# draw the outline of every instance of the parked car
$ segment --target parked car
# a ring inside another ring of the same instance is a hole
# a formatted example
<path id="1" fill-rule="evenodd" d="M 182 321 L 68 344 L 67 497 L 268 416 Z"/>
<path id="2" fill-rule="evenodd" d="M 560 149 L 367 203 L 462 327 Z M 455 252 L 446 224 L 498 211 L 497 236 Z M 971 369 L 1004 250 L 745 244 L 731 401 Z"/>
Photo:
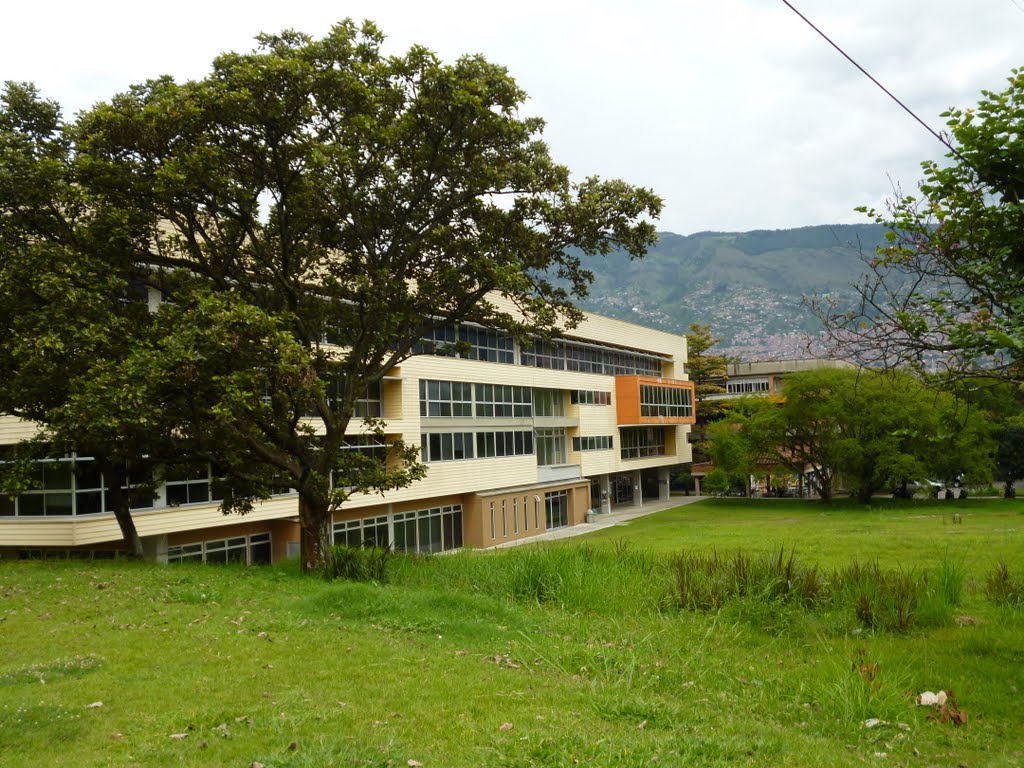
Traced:
<path id="1" fill-rule="evenodd" d="M 926 494 L 933 497 L 937 496 L 943 488 L 943 483 L 935 480 L 927 479 L 925 480 L 915 480 L 899 481 L 894 484 L 893 491 L 893 497 L 900 497 L 911 498 L 919 493 Z"/>

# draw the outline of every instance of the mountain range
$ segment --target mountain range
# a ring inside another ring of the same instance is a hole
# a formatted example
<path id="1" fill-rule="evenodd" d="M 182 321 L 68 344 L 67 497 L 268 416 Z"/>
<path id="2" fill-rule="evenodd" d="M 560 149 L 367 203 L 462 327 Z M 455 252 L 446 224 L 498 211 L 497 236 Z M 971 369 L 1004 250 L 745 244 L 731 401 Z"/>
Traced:
<path id="1" fill-rule="evenodd" d="M 761 230 L 741 233 L 701 232 L 685 236 L 663 231 L 644 259 L 632 260 L 620 251 L 585 263 L 595 276 L 589 297 L 580 304 L 594 312 L 682 334 L 693 323 L 710 325 L 714 335 L 722 339 L 714 351 L 747 361 L 806 357 L 813 349 L 821 326 L 804 304 L 804 297 L 826 293 L 843 298 L 853 298 L 852 286 L 866 270 L 865 262 L 884 241 L 886 228 L 873 224 L 815 226 L 778 230 Z"/>

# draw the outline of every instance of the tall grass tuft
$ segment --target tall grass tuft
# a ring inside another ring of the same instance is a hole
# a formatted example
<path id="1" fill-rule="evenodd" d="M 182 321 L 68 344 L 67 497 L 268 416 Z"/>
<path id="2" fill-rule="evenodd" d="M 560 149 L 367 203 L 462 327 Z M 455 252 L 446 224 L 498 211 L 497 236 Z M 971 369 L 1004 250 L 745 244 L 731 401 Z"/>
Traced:
<path id="1" fill-rule="evenodd" d="M 813 607 L 824 599 L 827 585 L 817 567 L 807 567 L 797 561 L 793 552 L 787 554 L 781 547 L 776 553 L 754 557 L 740 550 L 728 558 L 715 551 L 708 553 L 680 553 L 670 557 L 671 588 L 666 603 L 679 609 L 705 612 L 721 609 L 726 603 L 736 600 L 751 600 L 768 603 L 782 603 Z"/>
<path id="2" fill-rule="evenodd" d="M 851 614 L 861 626 L 874 631 L 906 632 L 915 626 L 943 625 L 952 620 L 953 608 L 960 603 L 966 577 L 963 565 L 946 557 L 935 572 L 881 568 L 877 562 L 853 561 L 850 565 L 827 576 L 816 566 L 806 566 L 797 560 L 794 553 L 780 549 L 770 554 L 752 556 L 742 551 L 726 557 L 715 551 L 708 553 L 683 552 L 670 558 L 670 587 L 663 603 L 665 607 L 698 612 L 714 612 L 731 605 L 746 617 L 769 617 L 783 607 L 813 612 L 830 611 Z M 771 624 L 757 618 L 759 624 Z"/>
<path id="3" fill-rule="evenodd" d="M 354 581 L 369 581 L 384 583 L 389 579 L 389 566 L 394 555 L 390 548 L 382 547 L 355 547 L 344 545 L 334 545 L 328 550 L 322 570 L 322 577 L 327 580 L 344 579 Z"/>
<path id="4" fill-rule="evenodd" d="M 985 595 L 993 604 L 1014 608 L 1024 607 L 1024 580 L 1014 578 L 1010 573 L 1006 561 L 1000 560 L 993 571 L 988 574 L 985 581 Z"/>
<path id="5" fill-rule="evenodd" d="M 841 723 L 862 727 L 862 723 L 869 718 L 895 722 L 912 718 L 912 706 L 905 692 L 910 685 L 910 678 L 905 672 L 891 669 L 876 658 L 869 656 L 865 648 L 857 648 L 846 664 L 835 658 L 832 670 L 826 670 L 812 686 L 818 702 L 826 713 Z"/>
<path id="6" fill-rule="evenodd" d="M 855 561 L 834 576 L 836 590 L 833 600 L 840 606 L 851 605 L 859 622 L 867 629 L 906 632 L 913 626 L 918 604 L 924 592 L 923 582 L 913 573 L 899 569 L 882 569 L 877 562 L 863 563 Z"/>

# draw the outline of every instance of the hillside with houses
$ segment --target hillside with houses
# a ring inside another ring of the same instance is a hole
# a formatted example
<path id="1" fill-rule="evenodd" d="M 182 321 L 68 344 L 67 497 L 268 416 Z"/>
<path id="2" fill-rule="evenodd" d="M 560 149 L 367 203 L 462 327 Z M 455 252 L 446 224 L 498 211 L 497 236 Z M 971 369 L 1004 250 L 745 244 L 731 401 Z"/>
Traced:
<path id="1" fill-rule="evenodd" d="M 833 225 L 738 233 L 704 232 L 688 235 L 660 232 L 659 241 L 643 260 L 633 260 L 619 252 L 587 263 L 596 276 L 585 307 L 591 311 L 680 333 L 692 323 L 710 324 L 722 341 L 718 348 L 726 354 L 744 359 L 783 359 L 803 356 L 820 329 L 804 304 L 804 297 L 825 293 L 852 298 L 851 286 L 865 271 L 865 261 L 884 240 L 885 229 L 878 225 Z"/>

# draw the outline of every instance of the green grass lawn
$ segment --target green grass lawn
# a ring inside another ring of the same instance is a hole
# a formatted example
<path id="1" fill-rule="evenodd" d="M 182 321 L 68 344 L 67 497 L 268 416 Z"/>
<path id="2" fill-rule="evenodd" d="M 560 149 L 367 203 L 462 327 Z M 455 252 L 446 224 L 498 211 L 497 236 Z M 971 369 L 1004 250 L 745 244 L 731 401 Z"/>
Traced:
<path id="1" fill-rule="evenodd" d="M 0 765 L 148 766 L 152 765 L 311 766 L 735 766 L 1004 766 L 1024 763 L 1024 611 L 988 603 L 981 585 L 997 559 L 1003 557 L 1018 578 L 1024 573 L 1024 504 L 970 501 L 960 507 L 963 523 L 952 524 L 945 504 L 823 508 L 794 501 L 705 501 L 556 545 L 431 558 L 395 558 L 389 584 L 326 582 L 298 575 L 291 567 L 257 569 L 72 562 L 0 563 Z M 856 557 L 923 573 L 948 555 L 962 563 L 966 579 L 957 621 L 899 634 L 864 630 L 851 615 L 747 599 L 706 614 L 665 608 L 668 553 L 709 548 L 765 552 L 794 547 L 801 561 L 837 569 Z M 964 726 L 933 720 L 911 698 L 919 691 L 953 690 L 968 719 Z"/>
<path id="2" fill-rule="evenodd" d="M 1024 571 L 1024 501 L 979 499 L 934 502 L 879 500 L 869 508 L 844 499 L 827 505 L 799 500 L 775 499 L 710 499 L 634 520 L 629 526 L 617 526 L 594 534 L 592 539 L 622 539 L 657 552 L 673 552 L 692 547 L 733 550 L 739 547 L 753 551 L 769 551 L 783 547 L 796 550 L 797 556 L 830 567 L 845 564 L 852 558 L 876 560 L 887 566 L 924 567 L 939 561 L 946 553 L 962 559 L 971 573 L 981 573 L 1001 558 Z M 960 523 L 954 523 L 954 514 L 960 514 Z"/>

